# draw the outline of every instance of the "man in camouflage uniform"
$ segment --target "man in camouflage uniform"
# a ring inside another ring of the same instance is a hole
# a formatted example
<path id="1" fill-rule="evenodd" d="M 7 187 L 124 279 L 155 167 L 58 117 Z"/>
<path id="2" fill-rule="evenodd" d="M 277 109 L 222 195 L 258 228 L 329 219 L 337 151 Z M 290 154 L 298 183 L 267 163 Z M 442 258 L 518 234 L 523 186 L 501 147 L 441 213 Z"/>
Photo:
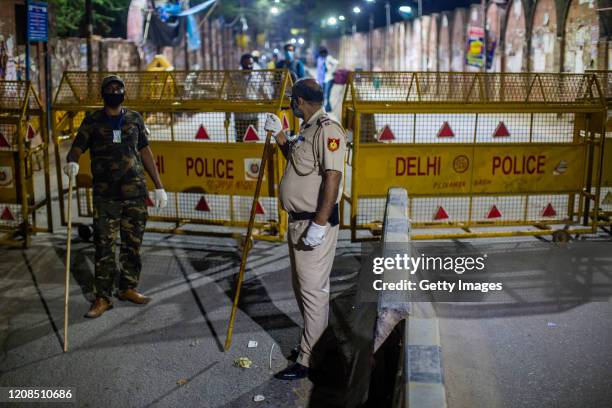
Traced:
<path id="1" fill-rule="evenodd" d="M 120 255 L 120 284 L 118 298 L 140 304 L 146 304 L 151 300 L 136 290 L 141 270 L 140 248 L 147 218 L 146 198 L 148 193 L 144 173 L 145 169 L 155 185 L 155 204 L 159 209 L 167 205 L 167 195 L 162 185 L 148 141 L 148 131 L 140 114 L 122 107 L 125 93 L 125 85 L 119 76 L 109 76 L 103 79 L 101 86 L 104 108 L 87 115 L 81 124 L 68 156 L 64 171 L 73 180 L 79 170 L 78 161 L 81 155 L 89 149 L 91 157 L 91 172 L 93 176 L 93 213 L 95 256 L 95 274 L 94 293 L 96 298 L 86 317 L 98 317 L 114 306 L 110 300 L 117 271 L 114 245 L 118 232 L 121 238 Z"/>

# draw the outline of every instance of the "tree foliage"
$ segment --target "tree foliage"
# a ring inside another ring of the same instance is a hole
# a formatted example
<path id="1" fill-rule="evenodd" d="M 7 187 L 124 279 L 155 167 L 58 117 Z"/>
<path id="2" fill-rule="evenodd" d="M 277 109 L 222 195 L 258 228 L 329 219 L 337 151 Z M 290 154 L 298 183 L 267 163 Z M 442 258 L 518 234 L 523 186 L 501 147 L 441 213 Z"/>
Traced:
<path id="1" fill-rule="evenodd" d="M 130 0 L 92 0 L 94 25 L 93 26 L 94 34 L 105 36 L 110 35 L 121 36 L 125 35 L 127 19 L 127 12 L 130 4 Z M 85 0 L 49 0 L 54 14 L 55 22 L 55 27 L 58 36 L 62 37 L 83 35 L 85 22 Z"/>

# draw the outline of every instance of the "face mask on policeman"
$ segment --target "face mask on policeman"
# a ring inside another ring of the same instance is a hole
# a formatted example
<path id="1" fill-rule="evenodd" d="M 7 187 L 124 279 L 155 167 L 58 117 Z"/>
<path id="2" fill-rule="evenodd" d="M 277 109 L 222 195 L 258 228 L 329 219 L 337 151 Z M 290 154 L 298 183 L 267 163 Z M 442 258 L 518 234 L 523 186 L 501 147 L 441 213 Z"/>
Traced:
<path id="1" fill-rule="evenodd" d="M 298 97 L 291 97 L 291 100 L 290 105 L 292 109 L 293 115 L 298 118 L 304 118 L 304 114 L 299 108 L 298 101 Z"/>
<path id="2" fill-rule="evenodd" d="M 294 51 L 286 50 L 285 53 L 285 57 L 288 61 L 292 61 L 294 58 Z"/>
<path id="3" fill-rule="evenodd" d="M 116 108 L 122 104 L 124 100 L 125 96 L 125 90 L 123 86 L 116 82 L 114 82 L 107 85 L 104 89 L 102 95 L 104 102 L 105 106 L 112 108 Z"/>
<path id="4" fill-rule="evenodd" d="M 323 101 L 323 92 L 319 84 L 313 78 L 299 79 L 294 85 L 291 92 L 290 103 L 294 116 L 303 119 L 307 119 L 318 110 L 320 109 Z"/>

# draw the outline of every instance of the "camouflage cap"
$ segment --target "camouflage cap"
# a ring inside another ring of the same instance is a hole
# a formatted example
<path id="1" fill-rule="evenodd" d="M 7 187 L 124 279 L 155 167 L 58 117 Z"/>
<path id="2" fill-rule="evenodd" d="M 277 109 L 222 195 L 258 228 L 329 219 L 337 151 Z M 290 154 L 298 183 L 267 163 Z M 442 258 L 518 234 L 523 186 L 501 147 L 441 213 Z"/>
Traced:
<path id="1" fill-rule="evenodd" d="M 104 78 L 101 83 L 101 93 L 103 93 L 104 89 L 108 85 L 111 83 L 115 82 L 119 84 L 123 87 L 125 88 L 125 84 L 124 82 L 119 76 L 115 75 L 109 75 Z"/>

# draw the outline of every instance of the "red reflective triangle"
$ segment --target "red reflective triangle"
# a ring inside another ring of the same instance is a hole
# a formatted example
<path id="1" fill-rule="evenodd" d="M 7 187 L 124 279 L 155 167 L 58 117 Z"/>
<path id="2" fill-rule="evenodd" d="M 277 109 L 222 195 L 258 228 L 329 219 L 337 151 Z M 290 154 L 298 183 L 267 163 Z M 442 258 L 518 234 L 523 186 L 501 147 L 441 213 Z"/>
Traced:
<path id="1" fill-rule="evenodd" d="M 380 133 L 377 140 L 382 141 L 395 140 L 395 137 L 389 126 L 390 125 L 385 125 L 385 126 Z"/>
<path id="2" fill-rule="evenodd" d="M 245 132 L 243 139 L 243 141 L 247 142 L 248 141 L 258 141 L 260 140 L 256 130 L 253 125 L 249 125 L 249 126 Z"/>
<path id="3" fill-rule="evenodd" d="M 2 220 L 9 221 L 15 220 L 14 216 L 13 215 L 8 207 L 5 207 L 5 208 L 0 216 L 1 221 Z"/>
<path id="4" fill-rule="evenodd" d="M 448 123 L 449 122 L 445 122 L 441 125 L 443 126 L 438 131 L 438 137 L 455 137 L 455 133 Z"/>
<path id="5" fill-rule="evenodd" d="M 0 147 L 11 147 L 7 140 L 1 132 L 0 135 Z"/>
<path id="6" fill-rule="evenodd" d="M 542 216 L 545 217 L 552 217 L 557 215 L 556 211 L 550 202 L 548 205 L 547 205 L 542 213 Z"/>
<path id="7" fill-rule="evenodd" d="M 259 201 L 258 201 L 256 205 L 256 214 L 260 215 L 264 215 L 265 214 L 265 210 L 264 208 Z"/>
<path id="8" fill-rule="evenodd" d="M 500 121 L 494 132 L 493 137 L 509 137 L 510 133 L 507 128 L 503 122 L 504 121 Z"/>
<path id="9" fill-rule="evenodd" d="M 202 196 L 195 209 L 198 211 L 202 211 L 209 212 L 210 210 L 210 209 L 205 199 L 206 198 Z"/>
<path id="10" fill-rule="evenodd" d="M 498 208 L 497 209 L 496 205 L 493 205 L 489 212 L 487 216 L 487 218 L 498 218 L 502 217 L 502 215 Z"/>
<path id="11" fill-rule="evenodd" d="M 36 134 L 36 133 L 33 128 L 30 124 L 28 124 L 27 137 L 28 140 L 30 140 L 34 138 Z"/>
<path id="12" fill-rule="evenodd" d="M 434 216 L 434 220 L 448 219 L 449 217 L 447 213 L 441 205 Z"/>
<path id="13" fill-rule="evenodd" d="M 452 129 L 447 121 L 445 121 L 441 127 L 437 135 L 437 137 L 454 137 L 455 135 Z"/>
<path id="14" fill-rule="evenodd" d="M 283 114 L 282 129 L 285 130 L 290 128 L 289 122 L 286 116 L 286 115 Z"/>
<path id="15" fill-rule="evenodd" d="M 205 127 L 201 124 L 196 134 L 195 139 L 202 140 L 210 140 L 210 138 L 207 132 Z"/>
<path id="16" fill-rule="evenodd" d="M 149 196 L 147 196 L 145 202 L 147 207 L 153 207 L 155 204 L 154 203 Z"/>

